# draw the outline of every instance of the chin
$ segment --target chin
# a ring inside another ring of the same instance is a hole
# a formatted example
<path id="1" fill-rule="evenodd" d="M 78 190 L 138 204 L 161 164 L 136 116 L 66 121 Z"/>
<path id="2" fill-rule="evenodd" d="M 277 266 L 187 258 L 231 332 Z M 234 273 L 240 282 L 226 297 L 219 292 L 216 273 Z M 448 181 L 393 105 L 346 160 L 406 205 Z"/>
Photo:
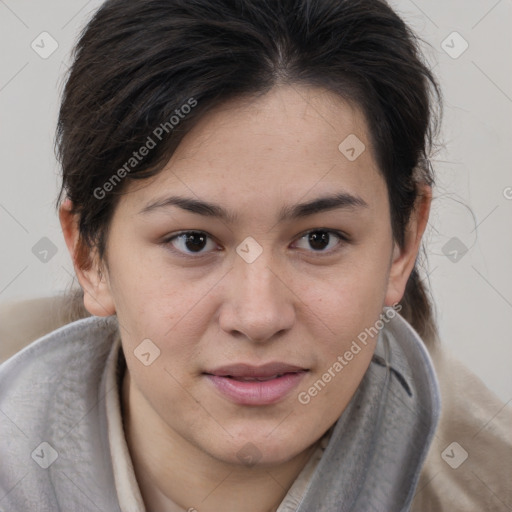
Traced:
<path id="1" fill-rule="evenodd" d="M 223 453 L 219 453 L 219 444 L 215 446 L 214 453 L 210 452 L 212 456 L 226 463 L 239 466 L 249 467 L 261 467 L 259 468 L 272 467 L 286 463 L 308 448 L 313 443 L 297 443 L 297 438 L 291 433 L 271 438 L 266 432 L 255 435 L 240 436 L 236 442 L 231 439 L 227 441 L 228 445 Z M 293 438 L 295 442 L 290 442 Z M 270 428 L 268 432 L 273 431 Z"/>

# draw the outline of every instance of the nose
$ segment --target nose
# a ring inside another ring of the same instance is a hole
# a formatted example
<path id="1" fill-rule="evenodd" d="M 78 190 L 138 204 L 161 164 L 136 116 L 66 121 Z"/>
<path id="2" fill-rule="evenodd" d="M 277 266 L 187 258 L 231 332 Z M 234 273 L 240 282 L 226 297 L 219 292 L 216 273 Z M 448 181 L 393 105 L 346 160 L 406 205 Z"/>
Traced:
<path id="1" fill-rule="evenodd" d="M 219 317 L 220 328 L 232 336 L 245 337 L 251 341 L 259 343 L 269 341 L 282 334 L 291 328 L 295 320 L 294 294 L 286 279 L 265 255 L 265 251 L 253 262 L 249 263 L 240 258 L 236 258 L 235 267 L 229 274 L 229 281 L 225 283 L 226 287 L 226 299 L 222 305 Z"/>

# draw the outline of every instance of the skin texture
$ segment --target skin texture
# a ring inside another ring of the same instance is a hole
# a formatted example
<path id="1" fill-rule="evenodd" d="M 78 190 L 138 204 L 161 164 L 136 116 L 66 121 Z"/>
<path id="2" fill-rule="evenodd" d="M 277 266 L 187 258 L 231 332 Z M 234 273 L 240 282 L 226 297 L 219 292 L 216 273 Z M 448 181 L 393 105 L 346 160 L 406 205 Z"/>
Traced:
<path id="1" fill-rule="evenodd" d="M 128 370 L 123 383 L 122 398 L 126 438 L 147 510 L 171 510 L 169 498 L 185 509 L 193 506 L 200 512 L 251 510 L 257 512 L 275 511 L 323 435 L 339 417 L 353 395 L 370 362 L 376 342 L 376 337 L 306 405 L 299 403 L 297 394 L 310 388 L 349 347 L 358 334 L 375 323 L 384 308 L 399 302 L 413 267 L 430 208 L 431 190 L 425 186 L 407 230 L 403 249 L 393 243 L 386 183 L 377 168 L 362 112 L 322 89 L 279 85 L 263 96 L 229 102 L 211 111 L 185 138 L 163 172 L 144 182 L 130 182 L 112 217 L 104 262 L 91 252 L 92 267 L 86 272 L 75 266 L 89 312 L 101 316 L 117 313 Z M 222 365 L 240 362 L 258 365 L 277 360 L 308 369 L 298 388 L 277 403 L 263 406 L 236 405 L 219 393 L 202 373 Z M 336 209 L 278 223 L 281 208 L 342 191 L 363 199 L 366 205 Z M 238 216 L 236 222 L 207 217 L 171 206 L 140 213 L 145 206 L 173 194 L 216 203 Z M 71 255 L 76 255 L 77 225 L 65 202 L 60 209 L 61 224 Z M 349 134 L 356 134 L 367 148 L 355 161 L 349 161 L 337 147 Z M 184 230 L 198 230 L 210 236 L 198 254 L 181 239 L 167 240 Z M 147 337 L 162 351 L 150 366 L 144 366 L 133 351 Z M 262 247 L 262 253 L 249 264 L 235 250 L 249 235 Z M 319 250 L 303 236 L 322 229 L 344 232 L 347 242 L 333 234 Z M 258 463 L 245 466 L 238 455 L 249 442 L 257 448 Z"/>

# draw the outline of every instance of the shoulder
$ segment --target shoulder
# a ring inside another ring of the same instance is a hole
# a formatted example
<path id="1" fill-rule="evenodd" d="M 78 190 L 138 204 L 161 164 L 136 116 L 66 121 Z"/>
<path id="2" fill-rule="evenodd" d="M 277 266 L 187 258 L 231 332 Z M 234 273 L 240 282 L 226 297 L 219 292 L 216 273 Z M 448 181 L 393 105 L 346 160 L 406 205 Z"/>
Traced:
<path id="1" fill-rule="evenodd" d="M 512 507 L 512 488 L 509 483 L 512 472 L 512 409 L 487 388 L 485 384 L 467 368 L 445 347 L 438 343 L 430 349 L 441 390 L 442 411 L 439 425 L 424 466 L 412 511 L 433 510 L 440 512 L 463 510 L 470 512 L 489 511 L 500 511 Z"/>
<path id="2" fill-rule="evenodd" d="M 0 409 L 12 419 L 23 417 L 27 414 L 37 417 L 37 413 L 45 410 L 50 402 L 54 401 L 64 390 L 69 391 L 73 385 L 79 386 L 77 390 L 82 390 L 81 395 L 88 388 L 88 384 L 101 376 L 107 355 L 117 334 L 117 320 L 113 317 L 104 318 L 91 317 L 65 325 L 34 341 L 0 365 Z"/>
<path id="3" fill-rule="evenodd" d="M 74 294 L 69 293 L 50 296 L 26 299 L 4 301 L 0 302 L 0 363 L 4 361 L 32 342 L 68 323 L 79 318 L 68 318 L 72 309 Z M 90 316 L 84 314 L 80 317 Z"/>
<path id="4" fill-rule="evenodd" d="M 101 400 L 102 380 L 108 355 L 118 334 L 116 317 L 101 318 L 89 317 L 64 326 L 35 341 L 0 365 L 0 461 L 0 495 L 8 494 L 7 503 L 25 503 L 28 509 L 33 509 L 37 495 L 48 493 L 49 506 L 55 506 L 51 496 L 59 495 L 54 491 L 59 472 L 63 472 L 70 477 L 80 469 L 87 474 L 90 468 L 95 467 L 105 449 L 104 426 L 101 422 Z M 36 509 L 40 509 L 41 502 L 37 502 Z"/>
<path id="5" fill-rule="evenodd" d="M 60 380 L 63 376 L 71 374 L 71 369 L 77 369 L 82 372 L 99 370 L 98 363 L 103 360 L 111 345 L 113 338 L 117 333 L 117 322 L 115 317 L 88 317 L 63 326 L 37 339 L 8 359 L 0 365 L 0 398 L 16 391 L 17 387 L 29 381 L 33 382 L 36 375 L 46 381 Z M 39 385 L 32 391 L 43 390 Z"/>

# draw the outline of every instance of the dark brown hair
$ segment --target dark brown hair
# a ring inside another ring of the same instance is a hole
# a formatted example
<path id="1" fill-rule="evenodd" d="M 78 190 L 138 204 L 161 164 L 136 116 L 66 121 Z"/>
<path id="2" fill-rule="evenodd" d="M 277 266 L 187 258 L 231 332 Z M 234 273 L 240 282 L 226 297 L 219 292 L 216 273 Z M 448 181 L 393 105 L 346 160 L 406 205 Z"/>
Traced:
<path id="1" fill-rule="evenodd" d="M 404 231 L 418 195 L 417 182 L 434 183 L 428 159 L 438 130 L 441 96 L 435 79 L 422 58 L 418 39 L 395 12 L 381 0 L 106 0 L 83 30 L 73 51 L 73 61 L 65 86 L 57 127 L 56 148 L 63 172 L 62 187 L 57 203 L 67 195 L 79 219 L 80 247 L 78 263 L 86 268 L 88 248 L 95 246 L 102 257 L 111 215 L 127 181 L 147 178 L 161 171 L 184 136 L 208 110 L 225 101 L 245 95 L 263 94 L 279 83 L 302 84 L 324 87 L 361 108 L 367 120 L 378 166 L 386 180 L 391 208 L 391 219 L 394 237 L 399 244 L 403 243 Z M 402 314 L 427 342 L 437 336 L 430 300 L 416 268 L 409 279 L 402 302 Z M 125 166 L 132 154 L 145 144 L 158 126 L 168 127 L 154 148 L 131 169 Z M 169 121 L 192 99 L 196 104 L 171 127 Z M 123 165 L 122 182 L 105 190 L 105 185 Z"/>

